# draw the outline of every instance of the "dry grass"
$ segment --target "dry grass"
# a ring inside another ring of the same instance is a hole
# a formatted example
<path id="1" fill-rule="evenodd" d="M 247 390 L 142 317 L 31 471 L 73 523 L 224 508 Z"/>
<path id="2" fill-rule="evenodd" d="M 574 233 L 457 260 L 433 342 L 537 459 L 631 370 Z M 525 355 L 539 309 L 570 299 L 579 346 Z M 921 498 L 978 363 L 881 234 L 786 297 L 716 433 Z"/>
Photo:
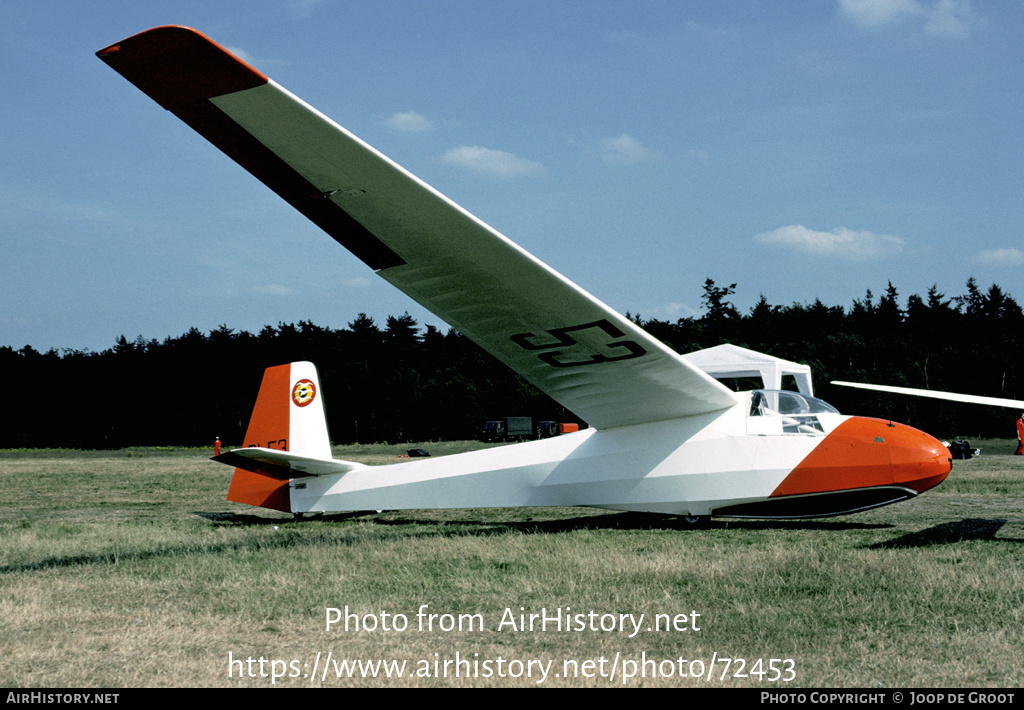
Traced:
<path id="1" fill-rule="evenodd" d="M 718 662 L 711 681 L 677 677 L 632 679 L 629 686 L 850 687 L 1000 687 L 1020 684 L 1024 579 L 1019 562 L 1024 534 L 1024 460 L 996 454 L 958 463 L 946 483 L 916 500 L 854 516 L 798 522 L 722 521 L 700 530 L 685 530 L 671 519 L 585 509 L 471 510 L 399 512 L 302 520 L 223 501 L 230 470 L 206 461 L 207 451 L 136 450 L 116 452 L 0 452 L 4 504 L 0 509 L 0 684 L 23 687 L 270 686 L 270 677 L 229 677 L 228 658 L 277 660 L 301 664 L 275 668 L 300 677 L 277 679 L 277 686 L 530 686 L 538 678 L 309 679 L 316 657 L 405 659 L 408 671 L 434 671 L 433 663 L 460 656 L 475 661 L 554 661 L 545 685 L 619 687 L 622 677 L 560 678 L 563 661 L 610 659 L 710 660 L 714 657 L 793 659 L 797 679 L 787 685 L 753 677 L 720 679 L 725 664 Z M 569 606 L 575 612 L 646 615 L 699 613 L 700 630 L 620 633 L 498 630 L 504 610 L 535 612 Z M 361 615 L 405 614 L 411 626 L 406 632 L 325 630 L 326 608 L 347 606 Z M 479 614 L 485 629 L 417 631 L 416 612 L 425 603 L 434 614 Z M 339 447 L 336 457 L 374 462 L 391 461 L 407 447 Z M 424 444 L 434 454 L 466 448 L 466 444 Z M 999 451 L 1004 442 L 987 442 L 982 451 Z"/>

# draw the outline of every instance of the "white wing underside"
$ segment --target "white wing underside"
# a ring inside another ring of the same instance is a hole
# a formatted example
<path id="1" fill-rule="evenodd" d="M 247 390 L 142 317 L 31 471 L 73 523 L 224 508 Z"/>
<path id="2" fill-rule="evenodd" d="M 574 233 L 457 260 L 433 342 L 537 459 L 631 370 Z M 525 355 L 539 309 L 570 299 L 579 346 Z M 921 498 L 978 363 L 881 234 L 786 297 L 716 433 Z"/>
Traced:
<path id="1" fill-rule="evenodd" d="M 736 402 L 736 395 L 623 317 L 329 119 L 194 31 L 181 28 L 151 30 L 192 34 L 161 40 L 173 46 L 174 75 L 169 79 L 148 76 L 169 71 L 153 60 L 150 45 L 145 66 L 132 66 L 132 42 L 143 42 L 148 32 L 121 43 L 110 64 L 165 106 L 209 138 L 208 121 L 216 120 L 214 143 L 312 219 L 374 269 L 378 274 L 594 427 L 604 429 L 723 410 Z M 259 85 L 223 93 L 202 83 L 206 66 L 231 61 L 225 72 L 241 66 L 263 80 Z M 265 149 L 284 166 L 251 159 L 255 149 Z M 357 223 L 337 229 L 340 219 Z"/>

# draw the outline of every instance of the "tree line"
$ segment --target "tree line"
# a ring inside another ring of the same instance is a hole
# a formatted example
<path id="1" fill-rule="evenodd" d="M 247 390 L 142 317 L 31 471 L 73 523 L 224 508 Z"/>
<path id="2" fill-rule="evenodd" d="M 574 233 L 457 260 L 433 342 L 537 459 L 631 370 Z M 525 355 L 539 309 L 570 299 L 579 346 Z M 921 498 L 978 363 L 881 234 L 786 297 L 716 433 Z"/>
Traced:
<path id="1" fill-rule="evenodd" d="M 485 419 L 518 415 L 569 422 L 580 421 L 456 331 L 420 326 L 409 314 L 388 317 L 382 327 L 362 313 L 343 329 L 326 328 L 307 322 L 264 327 L 258 334 L 222 326 L 206 334 L 195 328 L 164 341 L 120 338 L 103 352 L 0 347 L 4 411 L 0 448 L 53 447 L 96 449 L 148 445 L 209 445 L 217 435 L 229 445 L 241 442 L 265 367 L 305 359 L 318 365 L 332 439 L 335 443 L 420 441 L 476 438 Z M 627 314 L 633 321 L 680 353 L 728 343 L 811 365 L 816 394 L 846 413 L 894 418 L 940 436 L 1011 437 L 1015 411 L 831 387 L 830 380 L 858 381 L 1024 399 L 1024 383 L 1018 361 L 1024 336 L 1024 312 L 1011 296 L 994 283 L 986 292 L 971 278 L 963 295 L 947 296 L 933 286 L 925 296 L 912 295 L 902 302 L 892 283 L 878 298 L 869 291 L 849 307 L 810 303 L 771 306 L 764 295 L 744 314 L 731 301 L 737 285 L 719 286 L 709 278 L 704 285 L 702 315 L 669 321 Z M 743 389 L 760 386 L 756 381 L 728 383 Z"/>

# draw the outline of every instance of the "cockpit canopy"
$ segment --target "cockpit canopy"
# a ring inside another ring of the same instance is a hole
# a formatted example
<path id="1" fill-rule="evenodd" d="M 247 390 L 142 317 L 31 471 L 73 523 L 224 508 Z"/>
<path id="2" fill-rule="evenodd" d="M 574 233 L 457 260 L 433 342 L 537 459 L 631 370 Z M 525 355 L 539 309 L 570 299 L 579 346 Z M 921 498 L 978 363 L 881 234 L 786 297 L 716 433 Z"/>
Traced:
<path id="1" fill-rule="evenodd" d="M 748 430 L 752 433 L 769 434 L 773 433 L 790 434 L 824 434 L 825 429 L 818 415 L 838 415 L 839 411 L 828 403 L 811 396 L 791 391 L 762 389 L 750 391 L 750 401 Z"/>
<path id="2" fill-rule="evenodd" d="M 824 401 L 814 397 L 795 392 L 783 390 L 762 390 L 751 391 L 751 416 L 757 416 L 770 414 L 795 415 L 826 413 L 840 414 L 836 408 Z"/>

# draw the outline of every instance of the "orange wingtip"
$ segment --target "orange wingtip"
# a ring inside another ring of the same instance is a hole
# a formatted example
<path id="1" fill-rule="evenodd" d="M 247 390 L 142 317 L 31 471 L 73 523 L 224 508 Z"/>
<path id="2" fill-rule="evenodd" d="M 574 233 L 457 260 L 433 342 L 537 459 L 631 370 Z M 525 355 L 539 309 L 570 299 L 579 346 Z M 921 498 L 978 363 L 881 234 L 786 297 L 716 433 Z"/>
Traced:
<path id="1" fill-rule="evenodd" d="M 193 102 L 266 84 L 270 79 L 203 34 L 191 28 L 179 26 L 161 26 L 142 32 L 96 52 L 97 56 L 166 108 L 186 105 Z"/>

